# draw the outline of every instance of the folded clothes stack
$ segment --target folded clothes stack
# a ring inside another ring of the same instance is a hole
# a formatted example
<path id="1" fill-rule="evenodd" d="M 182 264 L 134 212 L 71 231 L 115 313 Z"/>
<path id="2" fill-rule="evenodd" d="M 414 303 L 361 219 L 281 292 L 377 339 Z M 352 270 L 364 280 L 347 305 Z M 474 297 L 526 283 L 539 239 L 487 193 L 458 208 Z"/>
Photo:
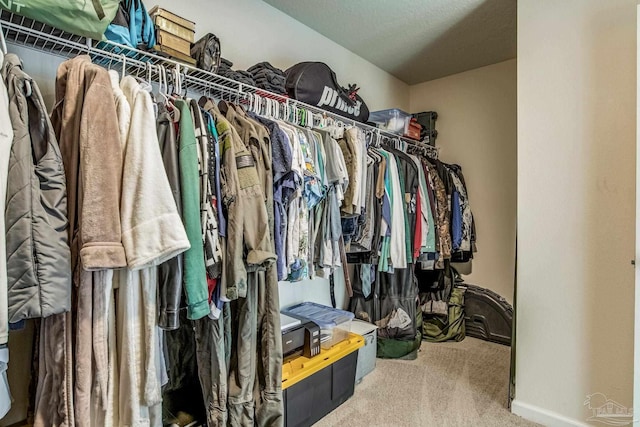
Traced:
<path id="1" fill-rule="evenodd" d="M 286 77 L 283 71 L 273 66 L 268 62 L 260 62 L 247 69 L 247 70 L 251 75 L 257 87 L 279 94 L 286 94 L 286 86 L 285 88 Z"/>
<path id="2" fill-rule="evenodd" d="M 235 75 L 234 79 L 242 83 L 247 84 L 252 86 L 256 86 L 256 83 L 252 77 L 252 75 L 245 71 L 240 70 L 233 72 L 236 74 Z"/>
<path id="3" fill-rule="evenodd" d="M 221 62 L 220 67 L 221 71 L 223 69 L 231 70 L 231 68 L 233 65 L 233 63 L 227 59 L 225 58 L 221 58 Z"/>
<path id="4" fill-rule="evenodd" d="M 236 71 L 232 70 L 233 63 L 227 59 L 221 57 L 221 63 L 219 69 L 217 73 L 222 76 L 239 82 L 247 85 L 256 86 L 256 84 L 250 72 L 244 71 Z"/>

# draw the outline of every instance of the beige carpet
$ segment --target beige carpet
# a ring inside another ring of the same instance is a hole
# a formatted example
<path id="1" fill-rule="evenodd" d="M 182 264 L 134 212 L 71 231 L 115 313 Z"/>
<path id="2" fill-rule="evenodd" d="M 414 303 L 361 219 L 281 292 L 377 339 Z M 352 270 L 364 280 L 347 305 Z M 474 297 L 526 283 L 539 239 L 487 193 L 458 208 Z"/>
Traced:
<path id="1" fill-rule="evenodd" d="M 356 385 L 353 397 L 317 423 L 316 427 L 340 426 L 345 427 L 431 426 L 444 427 L 462 426 L 485 427 L 511 426 L 528 427 L 537 425 L 512 414 L 506 409 L 509 375 L 510 351 L 508 347 L 468 337 L 460 343 L 445 343 L 439 344 L 423 343 L 417 361 L 377 360 L 376 369 Z"/>

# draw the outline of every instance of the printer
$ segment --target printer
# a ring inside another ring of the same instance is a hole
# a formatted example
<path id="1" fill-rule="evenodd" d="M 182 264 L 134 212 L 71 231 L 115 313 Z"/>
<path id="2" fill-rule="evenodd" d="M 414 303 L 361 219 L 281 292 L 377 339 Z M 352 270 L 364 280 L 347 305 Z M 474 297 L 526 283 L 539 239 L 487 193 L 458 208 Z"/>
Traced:
<path id="1" fill-rule="evenodd" d="M 301 355 L 305 357 L 310 358 L 320 354 L 321 344 L 321 336 L 319 326 L 313 322 L 306 322 L 281 314 L 281 325 L 283 356 L 287 358 Z"/>

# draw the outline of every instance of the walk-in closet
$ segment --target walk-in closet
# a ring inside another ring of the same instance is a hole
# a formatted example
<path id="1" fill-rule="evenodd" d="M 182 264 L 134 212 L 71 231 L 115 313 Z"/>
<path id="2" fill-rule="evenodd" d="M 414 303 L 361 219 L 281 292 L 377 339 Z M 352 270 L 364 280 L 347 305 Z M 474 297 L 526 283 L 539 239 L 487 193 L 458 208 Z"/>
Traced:
<path id="1" fill-rule="evenodd" d="M 219 0 L 96 0 L 81 2 L 8 0 L 0 2 L 0 427 L 429 426 L 572 426 L 633 424 L 633 367 L 635 175 L 637 1 L 432 0 L 367 1 Z"/>

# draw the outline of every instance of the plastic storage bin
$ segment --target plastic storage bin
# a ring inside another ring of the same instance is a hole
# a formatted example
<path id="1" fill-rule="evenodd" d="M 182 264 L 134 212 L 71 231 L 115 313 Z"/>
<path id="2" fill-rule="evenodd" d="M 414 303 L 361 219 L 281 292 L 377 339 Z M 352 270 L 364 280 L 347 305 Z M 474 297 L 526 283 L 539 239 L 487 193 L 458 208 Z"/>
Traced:
<path id="1" fill-rule="evenodd" d="M 358 384 L 362 379 L 365 376 L 374 370 L 376 365 L 377 337 L 377 326 L 367 322 L 356 319 L 351 323 L 351 332 L 362 336 L 365 342 L 363 347 L 358 350 L 357 365 L 355 379 L 355 383 Z"/>
<path id="2" fill-rule="evenodd" d="M 321 348 L 328 349 L 334 345 L 348 338 L 351 327 L 351 323 L 354 317 L 353 313 L 310 302 L 309 301 L 280 310 L 282 314 L 302 320 L 308 321 L 312 321 L 320 327 L 321 331 Z"/>
<path id="3" fill-rule="evenodd" d="M 359 350 L 364 344 L 364 338 L 350 332 L 348 339 L 340 343 L 329 350 L 322 350 L 321 355 L 311 359 L 301 356 L 283 364 L 282 384 L 284 409 L 284 427 L 306 427 L 312 425 L 344 402 L 353 395 L 355 384 L 355 375 Z"/>
<path id="4" fill-rule="evenodd" d="M 379 128 L 400 135 L 407 133 L 411 116 L 410 114 L 398 109 L 389 109 L 369 113 L 369 121 L 377 124 Z"/>

